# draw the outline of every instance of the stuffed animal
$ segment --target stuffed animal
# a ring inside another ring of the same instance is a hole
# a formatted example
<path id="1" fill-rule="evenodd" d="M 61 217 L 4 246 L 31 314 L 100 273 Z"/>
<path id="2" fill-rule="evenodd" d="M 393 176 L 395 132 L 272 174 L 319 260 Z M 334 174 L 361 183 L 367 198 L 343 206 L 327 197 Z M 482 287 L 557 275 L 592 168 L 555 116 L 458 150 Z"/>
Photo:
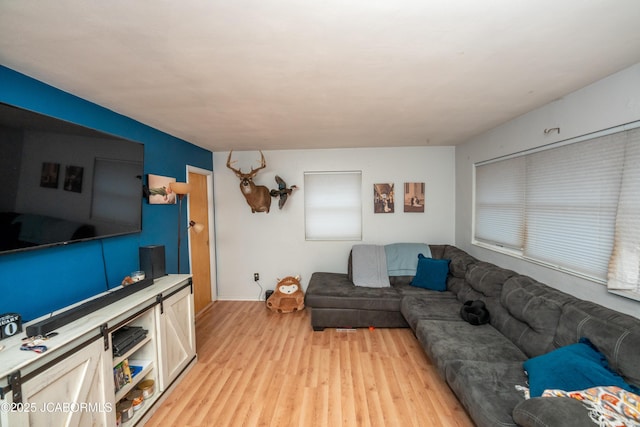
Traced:
<path id="1" fill-rule="evenodd" d="M 300 281 L 300 276 L 288 276 L 281 280 L 279 279 L 274 291 L 267 301 L 267 307 L 271 310 L 280 313 L 288 313 L 298 311 L 304 309 L 304 293 L 301 288 Z"/>

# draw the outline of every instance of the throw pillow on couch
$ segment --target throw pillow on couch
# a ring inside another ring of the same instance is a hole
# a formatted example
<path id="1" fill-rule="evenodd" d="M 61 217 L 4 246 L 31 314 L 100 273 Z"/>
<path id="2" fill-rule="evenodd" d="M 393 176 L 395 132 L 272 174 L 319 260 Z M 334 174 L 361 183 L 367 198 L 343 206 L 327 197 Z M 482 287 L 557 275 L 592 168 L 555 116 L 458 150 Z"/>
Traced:
<path id="1" fill-rule="evenodd" d="M 449 271 L 449 264 L 450 260 L 427 258 L 421 252 L 418 256 L 418 264 L 415 275 L 411 283 L 412 286 L 438 291 L 447 291 L 446 281 Z"/>

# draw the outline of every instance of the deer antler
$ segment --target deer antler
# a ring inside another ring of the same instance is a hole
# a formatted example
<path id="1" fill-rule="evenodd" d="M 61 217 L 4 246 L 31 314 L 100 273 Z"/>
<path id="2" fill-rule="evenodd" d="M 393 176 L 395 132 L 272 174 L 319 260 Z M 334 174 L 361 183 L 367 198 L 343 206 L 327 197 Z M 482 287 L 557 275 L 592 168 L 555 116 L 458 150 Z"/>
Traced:
<path id="1" fill-rule="evenodd" d="M 231 150 L 228 156 L 226 166 L 230 169 L 235 172 L 237 176 L 244 178 L 254 178 L 258 171 L 266 167 L 266 161 L 264 155 L 260 149 L 261 158 L 261 162 L 260 166 L 255 169 L 251 167 L 251 171 L 245 175 L 240 169 L 233 168 L 231 165 L 237 161 L 231 161 L 232 154 L 233 150 Z"/>
<path id="2" fill-rule="evenodd" d="M 231 166 L 232 163 L 235 163 L 235 161 L 231 162 L 231 158 L 233 150 L 231 150 L 228 156 L 226 166 L 233 171 L 238 175 L 242 175 L 241 169 L 236 169 Z"/>
<path id="3" fill-rule="evenodd" d="M 259 150 L 259 151 L 261 155 L 261 164 L 259 167 L 255 169 L 251 168 L 251 172 L 248 174 L 252 177 L 254 177 L 257 172 L 258 171 L 266 167 L 266 161 L 264 156 L 261 150 Z"/>

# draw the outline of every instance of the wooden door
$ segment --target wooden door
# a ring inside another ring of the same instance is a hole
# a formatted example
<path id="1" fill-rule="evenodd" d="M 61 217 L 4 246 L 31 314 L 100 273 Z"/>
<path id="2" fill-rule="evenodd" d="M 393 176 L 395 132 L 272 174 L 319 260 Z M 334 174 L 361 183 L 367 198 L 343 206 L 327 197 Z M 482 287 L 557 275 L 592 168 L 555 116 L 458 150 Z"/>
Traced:
<path id="1" fill-rule="evenodd" d="M 213 209 L 213 206 L 209 207 L 208 198 L 209 191 L 206 175 L 193 172 L 189 172 L 188 180 L 191 185 L 191 191 L 189 195 L 189 220 L 193 221 L 204 226 L 201 232 L 197 233 L 193 228 L 189 229 L 189 237 L 191 256 L 191 273 L 193 277 L 195 310 L 196 314 L 208 306 L 212 302 L 211 281 L 211 258 L 210 237 L 209 208 Z"/>

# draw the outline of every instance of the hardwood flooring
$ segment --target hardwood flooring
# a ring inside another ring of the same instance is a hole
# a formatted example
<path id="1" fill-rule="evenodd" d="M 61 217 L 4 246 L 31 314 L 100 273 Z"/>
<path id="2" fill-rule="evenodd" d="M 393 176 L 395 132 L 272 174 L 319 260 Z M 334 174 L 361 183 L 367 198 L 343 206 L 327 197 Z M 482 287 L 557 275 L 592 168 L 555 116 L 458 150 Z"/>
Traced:
<path id="1" fill-rule="evenodd" d="M 340 332 L 330 328 L 318 333 L 311 330 L 308 310 L 289 314 L 276 314 L 267 309 L 264 302 L 219 301 L 210 306 L 196 321 L 198 362 L 152 416 L 146 426 L 182 426 L 189 427 L 212 426 L 290 426 L 294 427 L 319 426 L 447 426 L 472 427 L 473 423 L 444 381 L 439 376 L 410 329 L 359 329 L 354 332 Z"/>

